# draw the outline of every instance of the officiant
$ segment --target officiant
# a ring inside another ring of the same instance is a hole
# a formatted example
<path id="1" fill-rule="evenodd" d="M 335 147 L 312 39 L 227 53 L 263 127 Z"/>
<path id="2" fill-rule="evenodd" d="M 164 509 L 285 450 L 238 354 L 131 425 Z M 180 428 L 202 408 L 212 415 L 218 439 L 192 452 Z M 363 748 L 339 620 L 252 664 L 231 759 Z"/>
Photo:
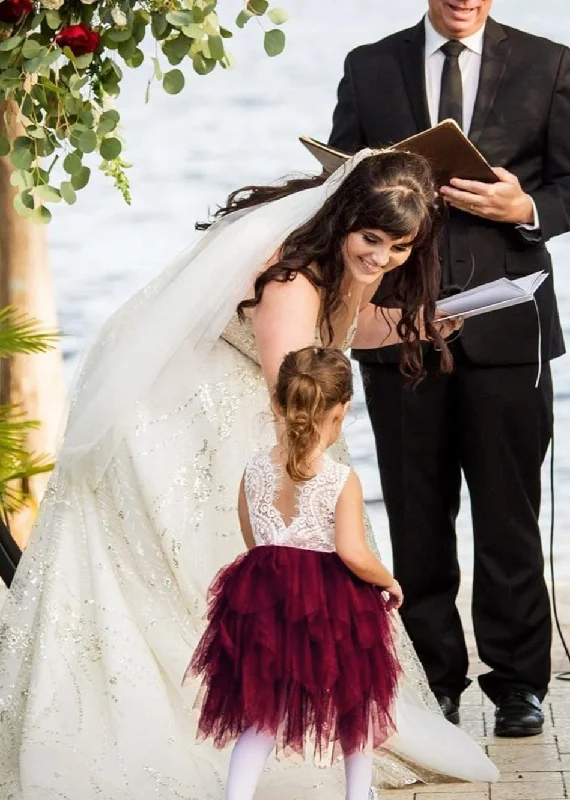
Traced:
<path id="1" fill-rule="evenodd" d="M 380 333 L 374 347 L 362 339 L 353 354 L 361 366 L 374 435 L 393 548 L 395 572 L 404 589 L 403 619 L 446 717 L 458 723 L 461 694 L 468 684 L 468 657 L 456 599 L 460 580 L 455 529 L 463 471 L 470 495 L 474 536 L 473 619 L 479 656 L 490 670 L 478 680 L 496 706 L 495 735 L 524 737 L 543 731 L 542 702 L 550 680 L 551 620 L 538 521 L 541 492 L 541 466 L 552 436 L 553 392 L 549 361 L 565 352 L 551 273 L 531 303 L 466 320 L 462 335 L 451 343 L 456 367 L 449 376 L 436 372 L 437 355 L 426 349 L 427 379 L 412 391 L 398 369 L 399 347 Z M 570 51 L 562 45 L 501 24 L 489 17 L 493 0 L 428 0 L 425 17 L 414 27 L 352 51 L 346 59 L 329 145 L 350 152 L 400 141 L 446 118 L 453 118 L 493 167 L 499 181 L 481 184 L 457 178 L 441 190 L 449 207 L 440 254 L 443 288 L 468 289 L 503 276 L 518 277 L 542 270 L 552 272 L 546 241 L 570 229 Z M 391 306 L 389 276 L 375 298 L 376 305 Z M 543 367 L 536 387 L 540 351 Z"/>

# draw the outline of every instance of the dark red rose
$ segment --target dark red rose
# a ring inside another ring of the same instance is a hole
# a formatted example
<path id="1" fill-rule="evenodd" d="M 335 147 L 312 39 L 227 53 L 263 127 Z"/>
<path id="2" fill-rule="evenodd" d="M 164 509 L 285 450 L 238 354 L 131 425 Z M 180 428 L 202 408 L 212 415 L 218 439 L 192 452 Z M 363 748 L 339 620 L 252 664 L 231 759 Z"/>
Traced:
<path id="1" fill-rule="evenodd" d="M 7 23 L 14 23 L 19 21 L 24 16 L 28 15 L 33 9 L 33 5 L 31 0 L 3 0 L 0 4 L 0 21 Z"/>
<path id="2" fill-rule="evenodd" d="M 84 23 L 67 27 L 61 30 L 56 38 L 56 43 L 62 48 L 68 46 L 75 56 L 79 56 L 94 52 L 98 48 L 101 38 L 99 34 L 91 29 Z"/>

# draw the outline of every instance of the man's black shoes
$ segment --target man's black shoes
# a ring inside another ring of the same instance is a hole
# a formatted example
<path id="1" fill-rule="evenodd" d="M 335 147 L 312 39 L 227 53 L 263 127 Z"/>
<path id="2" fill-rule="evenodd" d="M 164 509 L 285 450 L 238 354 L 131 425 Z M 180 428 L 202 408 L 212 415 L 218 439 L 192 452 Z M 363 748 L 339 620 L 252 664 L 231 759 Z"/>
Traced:
<path id="1" fill-rule="evenodd" d="M 442 712 L 447 720 L 454 725 L 458 725 L 460 721 L 459 707 L 459 703 L 447 695 L 441 694 L 435 694 Z"/>
<path id="2" fill-rule="evenodd" d="M 537 735 L 543 733 L 544 717 L 539 699 L 530 692 L 522 690 L 516 690 L 501 695 L 496 701 L 495 724 L 495 737 L 523 737 Z"/>

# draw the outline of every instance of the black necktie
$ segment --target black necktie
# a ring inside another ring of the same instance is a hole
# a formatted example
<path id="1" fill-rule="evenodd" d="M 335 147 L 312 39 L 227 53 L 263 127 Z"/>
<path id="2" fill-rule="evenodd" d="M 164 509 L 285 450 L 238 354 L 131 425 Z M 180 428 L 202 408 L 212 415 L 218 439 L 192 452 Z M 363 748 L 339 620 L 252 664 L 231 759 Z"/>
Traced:
<path id="1" fill-rule="evenodd" d="M 463 128 L 463 94 L 461 73 L 459 63 L 459 57 L 466 46 L 457 40 L 450 40 L 443 45 L 440 50 L 446 55 L 442 73 L 438 121 L 449 118 L 454 119 L 461 128 Z"/>

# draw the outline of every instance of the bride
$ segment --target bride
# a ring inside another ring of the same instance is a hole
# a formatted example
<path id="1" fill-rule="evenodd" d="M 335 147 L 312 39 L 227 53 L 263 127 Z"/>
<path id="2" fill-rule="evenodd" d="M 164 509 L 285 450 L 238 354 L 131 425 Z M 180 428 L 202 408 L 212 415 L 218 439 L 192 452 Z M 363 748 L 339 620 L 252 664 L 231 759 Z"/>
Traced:
<path id="1" fill-rule="evenodd" d="M 252 452 L 274 440 L 267 393 L 285 353 L 313 343 L 349 348 L 359 315 L 371 322 L 371 297 L 386 271 L 398 268 L 395 295 L 401 314 L 397 331 L 403 342 L 403 367 L 413 383 L 421 378 L 420 330 L 441 348 L 443 369 L 451 365 L 441 330 L 431 323 L 439 284 L 433 183 L 426 162 L 408 153 L 362 151 L 331 176 L 235 194 L 204 237 L 109 319 L 80 370 L 61 452 L 29 544 L 3 608 L 0 629 L 0 795 L 15 800 L 191 800 L 221 800 L 228 754 L 196 742 L 195 688 L 181 687 L 183 673 L 202 631 L 206 588 L 219 567 L 233 559 L 241 548 L 235 499 L 244 464 Z M 376 763 L 375 784 L 398 786 L 441 773 L 469 780 L 494 780 L 497 771 L 475 744 L 441 717 L 405 632 L 400 635 L 399 655 L 404 671 L 396 713 L 398 731 Z M 284 762 L 267 775 L 260 798 L 341 798 L 342 774 L 306 764 L 294 767 Z"/>

